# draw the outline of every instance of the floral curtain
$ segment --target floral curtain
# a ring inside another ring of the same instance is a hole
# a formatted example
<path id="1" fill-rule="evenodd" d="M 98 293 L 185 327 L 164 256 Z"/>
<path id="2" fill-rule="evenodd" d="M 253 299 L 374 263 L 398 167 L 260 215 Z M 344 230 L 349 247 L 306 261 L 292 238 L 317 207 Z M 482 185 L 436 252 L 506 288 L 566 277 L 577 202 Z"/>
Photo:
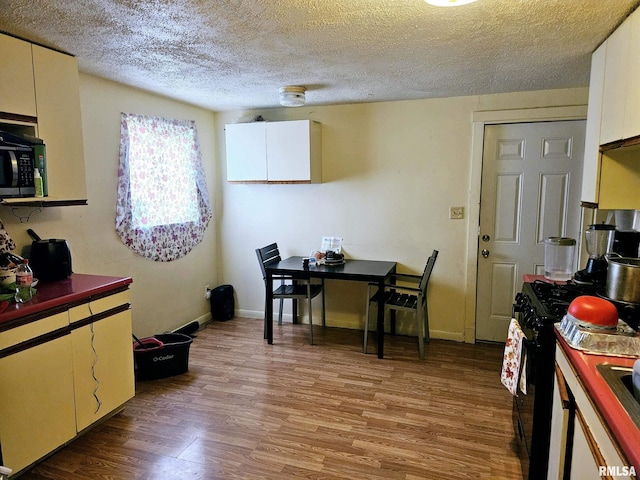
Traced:
<path id="1" fill-rule="evenodd" d="M 133 114 L 121 113 L 121 136 L 116 215 L 116 229 L 123 243 L 140 255 L 155 261 L 173 261 L 186 255 L 201 241 L 212 215 L 194 121 L 167 119 Z"/>

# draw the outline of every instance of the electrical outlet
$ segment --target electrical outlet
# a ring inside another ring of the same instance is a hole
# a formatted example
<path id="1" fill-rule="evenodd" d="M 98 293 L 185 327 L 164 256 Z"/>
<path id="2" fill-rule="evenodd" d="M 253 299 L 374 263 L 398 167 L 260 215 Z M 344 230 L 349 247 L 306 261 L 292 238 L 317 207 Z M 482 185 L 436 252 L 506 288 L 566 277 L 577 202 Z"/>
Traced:
<path id="1" fill-rule="evenodd" d="M 449 218 L 452 219 L 463 219 L 464 217 L 464 207 L 460 206 L 456 206 L 454 207 L 450 207 L 450 214 Z"/>
<path id="2" fill-rule="evenodd" d="M 210 300 L 211 294 L 211 289 L 210 285 L 206 285 L 205 288 L 205 298 L 208 300 Z"/>

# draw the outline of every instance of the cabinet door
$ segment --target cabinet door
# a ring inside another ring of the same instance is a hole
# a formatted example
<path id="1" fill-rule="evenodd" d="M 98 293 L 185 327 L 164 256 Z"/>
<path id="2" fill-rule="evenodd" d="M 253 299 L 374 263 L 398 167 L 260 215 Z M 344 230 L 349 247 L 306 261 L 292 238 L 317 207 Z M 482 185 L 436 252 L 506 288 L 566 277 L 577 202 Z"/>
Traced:
<path id="1" fill-rule="evenodd" d="M 73 200 L 87 198 L 85 172 L 78 71 L 75 57 L 35 45 L 33 45 L 33 68 L 37 103 L 38 135 L 46 143 L 48 190 L 50 199 Z"/>
<path id="2" fill-rule="evenodd" d="M 5 35 L 0 35 L 0 51 L 2 55 L 3 68 L 0 69 L 0 112 L 36 117 L 36 99 L 34 85 L 31 44 L 27 42 Z"/>
<path id="3" fill-rule="evenodd" d="M 311 177 L 310 166 L 310 146 L 309 121 L 289 121 L 267 123 L 267 148 L 268 180 L 277 182 L 284 181 L 309 181 Z"/>
<path id="4" fill-rule="evenodd" d="M 227 182 L 267 182 L 266 127 L 266 122 L 256 122 L 241 124 L 228 124 L 225 128 L 227 167 Z"/>
<path id="5" fill-rule="evenodd" d="M 605 144 L 623 138 L 623 125 L 625 114 L 625 100 L 627 85 L 627 64 L 630 42 L 630 34 L 631 30 L 629 21 L 625 21 L 618 29 L 613 32 L 606 42 L 606 60 L 600 138 L 600 143 Z"/>
<path id="6" fill-rule="evenodd" d="M 590 431 L 578 409 L 576 416 L 573 445 L 570 480 L 602 480 L 600 473 L 600 466 L 606 466 Z"/>
<path id="7" fill-rule="evenodd" d="M 586 123 L 581 200 L 585 202 L 598 203 L 598 194 L 600 159 L 600 132 L 605 71 L 606 43 L 600 46 L 592 55 L 591 69 L 589 89 L 587 121 Z"/>
<path id="8" fill-rule="evenodd" d="M 628 61 L 627 60 L 628 75 L 627 90 L 623 134 L 624 138 L 628 138 L 640 135 L 640 84 L 637 82 L 640 77 L 640 9 L 637 9 L 629 18 L 626 22 L 630 22 L 630 43 Z"/>
<path id="9" fill-rule="evenodd" d="M 600 176 L 598 200 L 599 208 L 606 209 L 640 209 L 640 163 L 638 159 L 639 147 L 630 147 L 610 150 L 601 154 L 600 161 Z"/>
<path id="10" fill-rule="evenodd" d="M 70 334 L 0 359 L 0 383 L 2 392 L 0 396 L 0 445 L 4 465 L 18 472 L 70 440 L 76 435 L 73 389 L 73 376 Z"/>
<path id="11" fill-rule="evenodd" d="M 556 363 L 556 373 L 554 381 L 553 404 L 552 410 L 551 433 L 549 452 L 549 459 L 547 480 L 562 480 L 564 477 L 565 459 L 567 447 L 569 419 L 572 407 L 564 378 L 559 368 Z"/>
<path id="12" fill-rule="evenodd" d="M 268 123 L 266 132 L 267 148 L 268 180 L 272 182 L 294 182 L 315 183 L 321 181 L 321 160 L 319 152 L 321 147 L 320 124 L 307 120 L 276 122 Z"/>
<path id="13" fill-rule="evenodd" d="M 128 400 L 134 396 L 135 391 L 132 340 L 131 313 L 127 310 L 72 331 L 73 361 L 76 407 L 77 429 L 80 432 L 95 422 L 124 404 Z"/>

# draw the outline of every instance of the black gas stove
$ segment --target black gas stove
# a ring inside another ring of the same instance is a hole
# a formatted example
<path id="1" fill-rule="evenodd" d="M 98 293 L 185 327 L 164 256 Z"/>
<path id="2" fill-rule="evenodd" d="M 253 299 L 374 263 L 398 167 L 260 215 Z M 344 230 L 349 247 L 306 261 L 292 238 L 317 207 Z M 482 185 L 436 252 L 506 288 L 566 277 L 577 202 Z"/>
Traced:
<path id="1" fill-rule="evenodd" d="M 605 298 L 616 306 L 620 319 L 627 323 L 631 328 L 638 329 L 640 322 L 640 305 L 612 300 L 605 297 L 601 288 L 591 285 L 570 282 L 564 283 L 551 283 L 539 280 L 529 283 L 524 283 L 522 293 L 527 295 L 538 316 L 543 317 L 548 321 L 552 323 L 561 321 L 567 311 L 570 304 L 576 297 L 583 295 L 590 295 Z M 515 301 L 518 303 L 518 296 Z"/>
<path id="2" fill-rule="evenodd" d="M 555 368 L 555 348 L 556 340 L 554 324 L 562 320 L 573 300 L 582 295 L 603 296 L 593 285 L 570 282 L 552 283 L 540 280 L 531 282 L 525 282 L 513 305 L 513 316 L 519 323 L 526 337 L 523 341 L 523 358 L 527 358 L 523 367 L 526 373 L 527 393 L 519 391 L 514 400 L 513 416 L 515 431 L 520 440 L 523 478 L 533 480 L 547 477 Z M 621 319 L 634 329 L 638 328 L 640 317 L 640 305 L 612 301 L 617 308 Z"/>
<path id="3" fill-rule="evenodd" d="M 521 292 L 517 294 L 513 308 L 513 315 L 518 321 L 526 337 L 523 343 L 523 358 L 527 358 L 524 367 L 526 374 L 527 394 L 520 391 L 514 399 L 513 417 L 515 430 L 520 441 L 523 478 L 533 480 L 547 477 L 555 365 L 555 338 L 554 324 L 561 321 L 566 313 L 571 302 L 580 295 L 596 295 L 595 287 L 571 282 L 553 283 L 538 281 L 524 283 Z"/>
<path id="4" fill-rule="evenodd" d="M 530 286 L 532 295 L 530 295 L 532 302 L 536 307 L 539 314 L 554 319 L 559 322 L 567 311 L 570 304 L 577 297 L 583 295 L 596 295 L 597 293 L 595 286 L 567 282 L 559 283 L 550 283 L 539 280 L 529 283 L 525 283 L 524 286 Z"/>

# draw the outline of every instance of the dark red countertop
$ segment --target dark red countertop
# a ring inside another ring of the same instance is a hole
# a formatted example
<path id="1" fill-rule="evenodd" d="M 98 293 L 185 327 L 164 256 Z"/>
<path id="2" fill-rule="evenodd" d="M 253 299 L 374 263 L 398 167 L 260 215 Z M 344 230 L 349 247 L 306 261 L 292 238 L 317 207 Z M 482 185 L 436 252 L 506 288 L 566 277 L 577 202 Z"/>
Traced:
<path id="1" fill-rule="evenodd" d="M 116 289 L 132 283 L 132 279 L 128 277 L 119 277 L 79 274 L 74 273 L 68 279 L 57 281 L 39 283 L 36 287 L 36 294 L 31 301 L 22 304 L 11 303 L 5 311 L 0 314 L 0 331 L 4 323 L 9 323 L 13 320 L 64 305 L 80 301 L 89 297 Z"/>
<path id="2" fill-rule="evenodd" d="M 604 363 L 628 367 L 633 367 L 635 359 L 629 358 L 595 355 L 585 353 L 580 350 L 571 348 L 556 329 L 556 336 L 560 345 L 599 412 L 612 434 L 617 441 L 628 462 L 635 467 L 637 472 L 640 468 L 640 430 L 636 425 L 597 369 L 596 365 Z"/>

